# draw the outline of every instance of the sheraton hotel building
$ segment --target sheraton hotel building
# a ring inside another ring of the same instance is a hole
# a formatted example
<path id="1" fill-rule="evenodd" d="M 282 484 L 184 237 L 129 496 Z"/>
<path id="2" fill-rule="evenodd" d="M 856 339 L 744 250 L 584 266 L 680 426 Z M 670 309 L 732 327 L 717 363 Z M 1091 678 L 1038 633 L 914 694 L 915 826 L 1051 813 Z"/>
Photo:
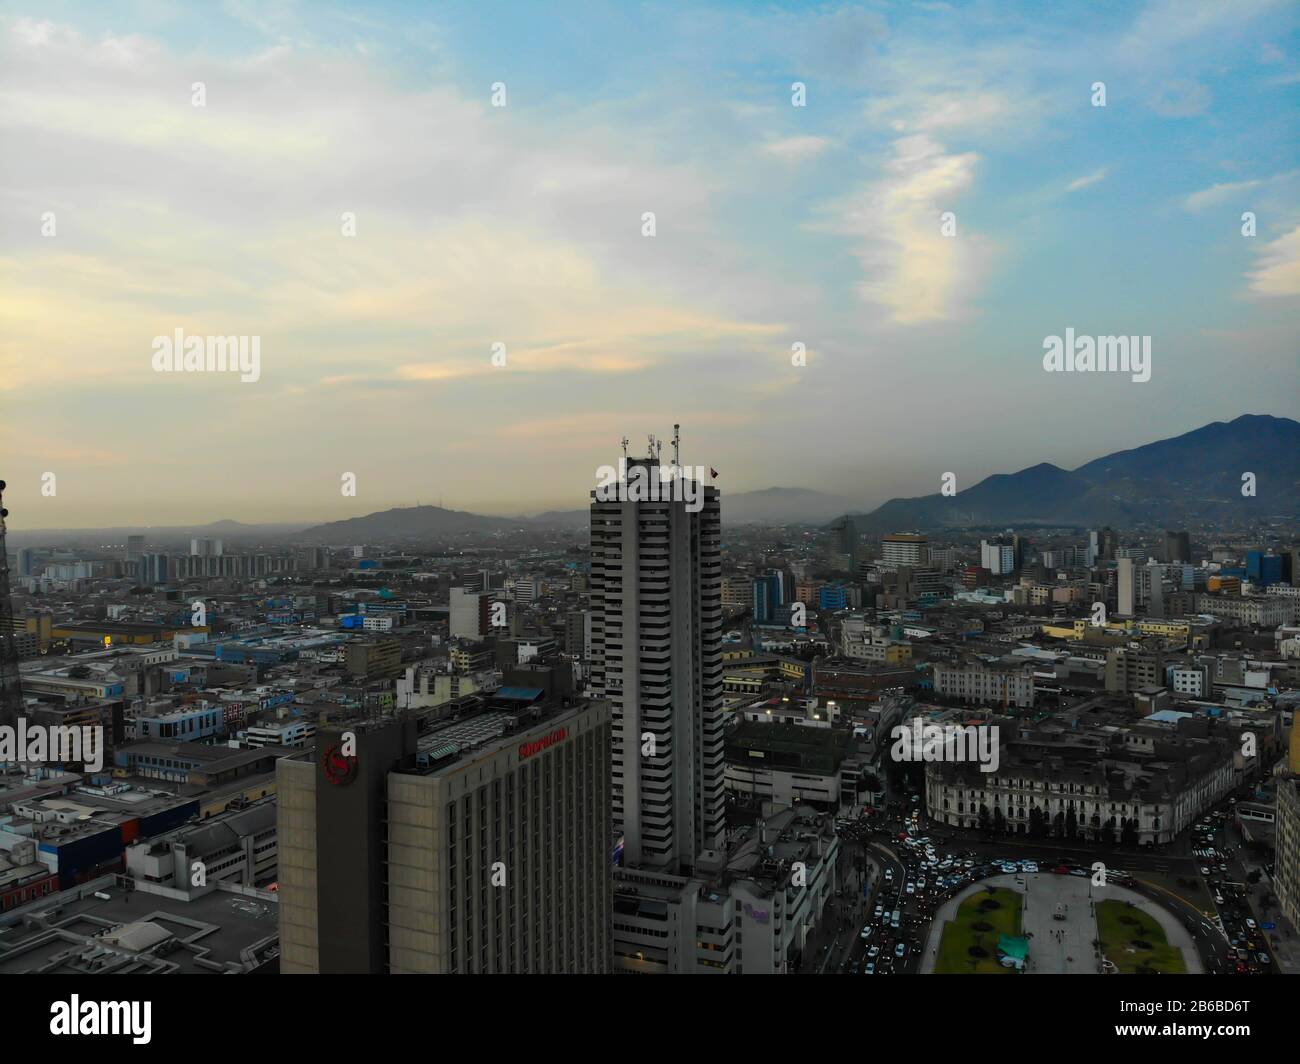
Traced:
<path id="1" fill-rule="evenodd" d="M 520 670 L 497 691 L 472 695 L 428 711 L 338 722 L 320 730 L 312 760 L 281 759 L 278 769 L 279 900 L 282 973 L 601 973 L 609 970 L 611 918 L 610 727 L 607 703 L 574 697 L 551 669 Z"/>

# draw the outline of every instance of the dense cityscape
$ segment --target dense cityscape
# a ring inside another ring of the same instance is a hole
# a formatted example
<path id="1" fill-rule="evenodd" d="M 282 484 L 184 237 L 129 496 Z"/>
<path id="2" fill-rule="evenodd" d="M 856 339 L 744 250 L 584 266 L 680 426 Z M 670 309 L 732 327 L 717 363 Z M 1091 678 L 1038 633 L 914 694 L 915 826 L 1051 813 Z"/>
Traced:
<path id="1" fill-rule="evenodd" d="M 712 481 L 681 488 L 676 429 L 670 459 L 654 436 L 641 456 L 624 444 L 616 480 L 593 488 L 586 528 L 561 515 L 507 522 L 426 507 L 367 515 L 365 527 L 461 525 L 454 534 L 403 533 L 352 543 L 327 524 L 260 541 L 230 523 L 226 537 L 136 532 L 91 546 L 30 541 L 12 554 L 5 609 L 5 707 L 10 745 L 0 783 L 0 971 L 11 973 L 740 973 L 744 974 L 1151 973 L 1277 974 L 1300 966 L 1300 745 L 1291 726 L 1300 691 L 1300 546 L 1291 523 L 1253 515 L 1234 526 L 950 528 L 872 533 L 880 514 L 846 514 L 825 523 L 729 524 L 725 497 Z M 49 735 L 50 748 L 30 757 L 27 736 Z"/>

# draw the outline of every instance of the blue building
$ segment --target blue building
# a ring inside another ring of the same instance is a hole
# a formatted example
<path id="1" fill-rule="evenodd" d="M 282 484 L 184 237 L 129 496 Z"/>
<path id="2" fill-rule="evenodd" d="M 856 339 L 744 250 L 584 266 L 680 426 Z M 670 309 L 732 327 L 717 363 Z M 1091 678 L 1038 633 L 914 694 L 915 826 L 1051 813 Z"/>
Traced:
<path id="1" fill-rule="evenodd" d="M 1261 551 L 1251 551 L 1247 553 L 1246 568 L 1246 576 L 1251 582 L 1262 585 L 1276 584 L 1283 582 L 1283 559 L 1279 556 L 1268 555 Z"/>
<path id="2" fill-rule="evenodd" d="M 777 608 L 783 604 L 783 583 L 781 574 L 777 572 L 757 577 L 754 582 L 754 592 L 753 621 L 757 624 L 769 624 L 775 621 Z"/>
<path id="3" fill-rule="evenodd" d="M 847 607 L 846 588 L 841 584 L 822 586 L 818 592 L 818 608 L 824 610 L 841 610 Z"/>

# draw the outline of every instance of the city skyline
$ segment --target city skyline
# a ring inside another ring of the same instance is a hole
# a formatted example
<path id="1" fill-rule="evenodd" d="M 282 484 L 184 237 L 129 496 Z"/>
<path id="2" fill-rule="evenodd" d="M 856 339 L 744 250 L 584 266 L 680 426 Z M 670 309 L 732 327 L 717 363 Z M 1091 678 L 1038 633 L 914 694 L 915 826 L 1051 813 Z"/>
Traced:
<path id="1" fill-rule="evenodd" d="M 1288 122 L 1299 92 L 1294 6 L 1258 1 L 1234 5 L 1107 5 L 1081 13 L 974 5 L 767 8 L 519 8 L 506 22 L 468 6 L 389 4 L 300 12 L 292 5 L 116 9 L 74 3 L 0 6 L 2 231 L 0 443 L 14 530 L 198 523 L 338 520 L 418 501 L 498 515 L 578 508 L 622 437 L 684 425 L 683 460 L 713 465 L 725 492 L 804 486 L 872 505 L 936 491 L 936 470 L 956 472 L 959 486 L 1042 461 L 1065 467 L 1248 412 L 1292 416 L 1300 258 L 1300 171 Z M 1151 376 L 1043 372 L 1044 340 L 1070 333 L 1150 338 Z M 154 371 L 154 339 L 183 334 L 258 339 L 257 379 Z M 57 474 L 58 494 L 41 494 L 44 473 Z M 358 478 L 354 497 L 338 490 L 347 472 Z"/>

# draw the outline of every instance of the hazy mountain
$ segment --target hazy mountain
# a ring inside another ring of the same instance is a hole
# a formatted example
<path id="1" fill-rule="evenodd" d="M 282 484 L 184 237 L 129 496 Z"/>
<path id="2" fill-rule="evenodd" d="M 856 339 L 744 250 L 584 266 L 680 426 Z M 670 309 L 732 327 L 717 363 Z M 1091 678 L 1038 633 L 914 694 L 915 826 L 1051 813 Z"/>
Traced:
<path id="1" fill-rule="evenodd" d="M 906 499 L 893 499 L 868 514 L 855 516 L 860 529 L 871 533 L 958 526 L 1032 524 L 1089 525 L 1164 522 L 1173 526 L 1192 520 L 1231 518 L 1235 515 L 1300 517 L 1300 422 L 1266 415 L 1245 415 L 1228 423 L 1216 422 L 1179 436 L 1102 457 L 1069 472 L 1045 463 L 1010 474 L 994 475 L 949 498 L 938 494 Z M 1255 473 L 1256 496 L 1242 497 L 1242 474 Z"/>
<path id="2" fill-rule="evenodd" d="M 40 547 L 55 543 L 71 546 L 100 546 L 107 543 L 124 545 L 128 536 L 138 534 L 145 536 L 146 549 L 151 550 L 166 543 L 172 545 L 194 537 L 216 537 L 232 543 L 245 541 L 275 541 L 294 535 L 306 522 L 292 522 L 248 524 L 228 519 L 198 525 L 139 525 L 68 529 L 49 528 L 8 530 L 6 538 L 9 548 Z"/>
<path id="3" fill-rule="evenodd" d="M 436 539 L 443 536 L 516 530 L 529 525 L 528 519 L 487 516 L 426 505 L 403 508 L 396 508 L 314 526 L 303 530 L 297 538 L 308 541 L 334 543 L 363 543 L 407 539 Z"/>

